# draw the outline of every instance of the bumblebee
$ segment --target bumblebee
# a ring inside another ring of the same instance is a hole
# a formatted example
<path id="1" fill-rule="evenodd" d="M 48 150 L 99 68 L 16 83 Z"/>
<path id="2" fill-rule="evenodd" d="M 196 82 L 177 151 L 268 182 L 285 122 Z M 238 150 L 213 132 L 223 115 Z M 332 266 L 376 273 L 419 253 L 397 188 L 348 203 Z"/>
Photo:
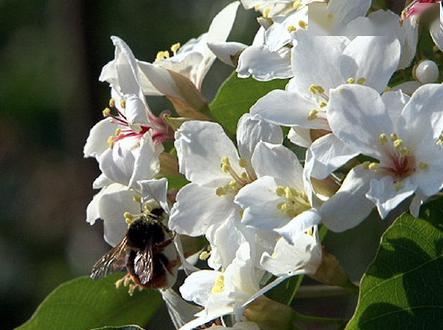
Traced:
<path id="1" fill-rule="evenodd" d="M 166 215 L 162 208 L 158 207 L 153 209 L 147 214 L 143 214 L 129 221 L 128 229 L 122 241 L 108 252 L 94 264 L 91 274 L 91 279 L 99 279 L 113 272 L 125 270 L 129 273 L 116 283 L 117 288 L 122 284 L 129 287 L 129 292 L 132 293 L 135 288 L 161 289 L 169 287 L 175 282 L 177 269 L 180 264 L 177 252 L 173 243 L 174 235 L 163 223 Z"/>

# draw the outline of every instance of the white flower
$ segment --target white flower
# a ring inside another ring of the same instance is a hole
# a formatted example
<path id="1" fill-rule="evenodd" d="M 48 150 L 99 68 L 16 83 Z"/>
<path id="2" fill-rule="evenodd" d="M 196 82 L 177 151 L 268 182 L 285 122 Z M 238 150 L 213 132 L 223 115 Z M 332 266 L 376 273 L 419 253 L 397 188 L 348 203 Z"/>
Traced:
<path id="1" fill-rule="evenodd" d="M 282 145 L 260 142 L 256 148 L 251 161 L 257 175 L 258 179 L 242 188 L 235 197 L 235 201 L 244 211 L 242 217 L 242 224 L 264 230 L 273 230 L 280 234 L 292 244 L 296 241 L 298 236 L 311 227 L 321 221 L 317 211 L 312 208 L 313 201 L 309 183 L 304 180 L 303 169 L 294 153 Z"/>
<path id="2" fill-rule="evenodd" d="M 204 78 L 214 61 L 216 57 L 208 48 L 207 43 L 217 43 L 226 41 L 233 25 L 238 7 L 240 3 L 238 1 L 234 1 L 219 12 L 212 21 L 207 33 L 203 34 L 196 39 L 192 39 L 180 47 L 179 44 L 172 46 L 173 57 L 159 55 L 154 63 L 156 65 L 178 73 L 189 79 L 200 90 Z"/>
<path id="3" fill-rule="evenodd" d="M 397 68 L 400 55 L 400 45 L 398 40 L 385 37 L 356 37 L 352 41 L 345 37 L 330 37 L 312 36 L 307 32 L 301 31 L 298 35 L 298 45 L 293 48 L 292 65 L 294 76 L 288 84 L 286 90 L 274 90 L 259 100 L 251 109 L 251 113 L 260 115 L 266 120 L 279 125 L 321 130 L 323 135 L 327 134 L 330 130 L 328 122 L 329 100 L 329 90 L 347 83 L 365 84 L 376 89 L 380 92 L 384 90 L 391 76 Z M 346 146 L 333 136 L 327 136 L 324 143 L 318 142 L 312 146 L 315 163 L 312 175 L 321 179 L 356 155 L 355 151 Z M 310 140 L 296 138 L 291 141 L 302 143 L 303 147 L 309 145 Z M 334 156 L 341 156 L 334 165 L 328 160 Z"/>
<path id="4" fill-rule="evenodd" d="M 256 177 L 254 170 L 251 165 L 250 159 L 257 143 L 262 140 L 277 143 L 281 143 L 283 139 L 281 129 L 277 126 L 265 122 L 255 116 L 245 114 L 239 121 L 237 132 L 238 151 L 232 142 L 226 135 L 221 126 L 215 123 L 195 121 L 185 122 L 176 133 L 175 146 L 177 150 L 180 170 L 191 183 L 182 188 L 177 195 L 177 201 L 172 209 L 169 227 L 178 233 L 193 236 L 206 235 L 210 243 L 216 243 L 217 240 L 230 238 L 230 242 L 238 242 L 239 240 L 235 233 L 240 235 L 241 229 L 234 230 L 240 223 L 240 211 L 233 201 L 235 195 L 241 187 L 253 181 Z M 219 256 L 220 259 L 231 260 L 238 243 L 227 247 L 232 250 L 230 258 Z"/>
<path id="5" fill-rule="evenodd" d="M 428 197 L 437 193 L 443 185 L 443 151 L 441 147 L 443 140 L 441 136 L 443 125 L 443 114 L 441 110 L 441 105 L 443 101 L 443 86 L 435 84 L 429 84 L 421 87 L 412 95 L 411 99 L 399 92 L 386 93 L 381 96 L 373 89 L 362 86 L 343 86 L 331 91 L 331 107 L 329 113 L 329 121 L 334 134 L 346 144 L 377 161 L 366 165 L 367 171 L 372 177 L 369 183 L 369 190 L 365 191 L 366 197 L 375 203 L 381 216 L 384 217 L 401 202 L 408 197 L 416 193 L 415 198 L 421 201 L 412 205 L 419 204 Z M 417 207 L 412 213 L 418 215 Z"/>

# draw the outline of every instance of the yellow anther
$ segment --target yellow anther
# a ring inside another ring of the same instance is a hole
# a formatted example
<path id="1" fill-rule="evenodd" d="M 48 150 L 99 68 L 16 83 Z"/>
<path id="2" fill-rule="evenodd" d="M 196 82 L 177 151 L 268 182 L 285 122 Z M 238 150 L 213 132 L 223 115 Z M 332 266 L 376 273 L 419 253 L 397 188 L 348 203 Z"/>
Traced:
<path id="1" fill-rule="evenodd" d="M 443 138 L 439 138 L 436 142 L 436 144 L 441 146 L 442 144 L 443 146 Z"/>
<path id="2" fill-rule="evenodd" d="M 220 275 L 218 275 L 214 283 L 214 285 L 211 291 L 213 292 L 211 293 L 217 294 L 223 292 L 224 288 L 224 277 L 221 273 Z"/>
<path id="3" fill-rule="evenodd" d="M 162 60 L 166 59 L 170 57 L 169 53 L 166 49 L 165 51 L 159 51 L 156 56 L 156 60 Z"/>
<path id="4" fill-rule="evenodd" d="M 126 107 L 126 100 L 122 99 L 121 98 L 120 104 L 121 108 L 125 109 Z"/>
<path id="5" fill-rule="evenodd" d="M 120 129 L 122 128 L 116 128 L 115 133 L 114 132 L 115 136 L 116 136 L 120 135 L 122 130 Z"/>
<path id="6" fill-rule="evenodd" d="M 303 20 L 300 20 L 298 23 L 299 27 L 303 29 L 307 29 L 308 25 L 308 23 Z"/>
<path id="7" fill-rule="evenodd" d="M 271 14 L 272 8 L 268 7 L 264 9 L 263 12 L 262 16 L 265 18 L 270 18 Z"/>
<path id="8" fill-rule="evenodd" d="M 308 116 L 308 120 L 314 120 L 318 118 L 318 116 L 319 110 L 315 109 L 314 109 L 310 111 L 309 110 Z"/>
<path id="9" fill-rule="evenodd" d="M 379 163 L 371 162 L 373 163 L 369 163 L 368 165 L 368 169 L 371 170 L 377 170 L 379 167 Z"/>
<path id="10" fill-rule="evenodd" d="M 326 91 L 325 90 L 322 86 L 313 84 L 309 87 L 309 91 L 313 94 L 322 94 Z"/>
<path id="11" fill-rule="evenodd" d="M 424 162 L 420 162 L 419 165 L 419 169 L 424 170 L 428 170 L 429 168 L 429 164 L 428 164 Z"/>
<path id="12" fill-rule="evenodd" d="M 181 45 L 178 41 L 177 43 L 173 44 L 170 48 L 174 55 L 176 54 L 179 49 L 180 49 Z"/>
<path id="13" fill-rule="evenodd" d="M 139 195 L 134 195 L 132 199 L 133 199 L 133 201 L 137 203 L 141 203 L 141 196 Z"/>
<path id="14" fill-rule="evenodd" d="M 237 190 L 241 188 L 237 182 L 238 181 L 232 180 L 231 180 L 228 185 L 229 185 L 229 187 L 233 190 Z"/>
<path id="15" fill-rule="evenodd" d="M 278 196 L 281 197 L 285 196 L 285 187 L 281 186 L 279 186 L 275 189 L 277 190 L 275 191 Z"/>
<path id="16" fill-rule="evenodd" d="M 108 104 L 110 108 L 114 108 L 115 106 L 115 100 L 112 98 L 110 99 Z"/>
<path id="17" fill-rule="evenodd" d="M 132 214 L 128 212 L 124 212 L 123 216 L 127 224 L 130 225 L 135 219 L 134 215 L 132 215 Z"/>
<path id="18" fill-rule="evenodd" d="M 293 25 L 291 25 L 287 27 L 288 32 L 291 33 L 297 31 L 297 28 Z"/>
<path id="19" fill-rule="evenodd" d="M 221 168 L 223 172 L 228 173 L 230 171 L 231 167 L 230 162 L 228 157 L 223 157 L 221 160 Z"/>
<path id="20" fill-rule="evenodd" d="M 355 79 L 351 77 L 349 78 L 345 81 L 349 84 L 354 84 L 355 83 Z"/>
<path id="21" fill-rule="evenodd" d="M 401 139 L 399 138 L 395 140 L 394 139 L 393 144 L 394 148 L 399 149 L 403 147 L 404 145 L 404 141 Z"/>
<path id="22" fill-rule="evenodd" d="M 324 108 L 327 107 L 328 103 L 325 101 L 321 101 L 319 104 L 320 108 Z"/>
<path id="23" fill-rule="evenodd" d="M 357 84 L 364 85 L 367 81 L 367 79 L 363 77 L 362 77 L 357 80 Z"/>
<path id="24" fill-rule="evenodd" d="M 112 148 L 115 142 L 115 140 L 114 136 L 109 136 L 107 140 L 107 143 L 110 148 Z"/>
<path id="25" fill-rule="evenodd" d="M 288 199 L 294 199 L 292 198 L 296 197 L 297 193 L 295 190 L 290 188 L 291 187 L 286 187 L 285 190 L 285 197 Z"/>
<path id="26" fill-rule="evenodd" d="M 395 140 L 399 139 L 398 135 L 394 133 L 391 133 L 390 135 L 391 141 L 395 141 Z"/>
<path id="27" fill-rule="evenodd" d="M 383 133 L 379 135 L 379 140 L 380 144 L 384 145 L 385 144 L 388 142 L 388 138 L 387 134 Z"/>
<path id="28" fill-rule="evenodd" d="M 302 6 L 302 4 L 300 0 L 294 0 L 292 6 L 295 10 L 297 10 L 301 8 Z"/>
<path id="29" fill-rule="evenodd" d="M 248 166 L 248 161 L 245 159 L 240 159 L 239 164 L 240 167 L 245 168 Z"/>
<path id="30" fill-rule="evenodd" d="M 285 202 L 281 202 L 283 203 L 279 203 L 277 206 L 277 208 L 283 212 L 286 212 L 288 208 L 288 204 Z"/>
<path id="31" fill-rule="evenodd" d="M 105 108 L 102 113 L 103 115 L 103 117 L 109 117 L 111 114 L 111 109 L 107 108 Z"/>
<path id="32" fill-rule="evenodd" d="M 226 195 L 226 189 L 223 187 L 218 187 L 216 190 L 216 195 L 220 197 Z"/>
<path id="33" fill-rule="evenodd" d="M 202 251 L 199 256 L 199 259 L 203 261 L 206 261 L 210 256 L 210 252 L 206 251 Z"/>

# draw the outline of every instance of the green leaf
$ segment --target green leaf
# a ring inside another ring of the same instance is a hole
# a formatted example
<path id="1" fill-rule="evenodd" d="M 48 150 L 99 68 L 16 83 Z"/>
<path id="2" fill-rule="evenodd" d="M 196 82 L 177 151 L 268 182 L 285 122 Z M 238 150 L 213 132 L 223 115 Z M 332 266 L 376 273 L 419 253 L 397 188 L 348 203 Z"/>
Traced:
<path id="1" fill-rule="evenodd" d="M 210 109 L 213 116 L 230 134 L 235 135 L 238 120 L 243 114 L 248 112 L 252 105 L 255 104 L 258 99 L 275 89 L 284 89 L 287 83 L 287 80 L 275 80 L 267 82 L 263 82 L 257 81 L 251 78 L 244 79 L 238 78 L 235 71 L 223 84 L 220 88 L 215 98 L 210 105 Z"/>
<path id="2" fill-rule="evenodd" d="M 62 284 L 46 297 L 29 321 L 16 329 L 21 330 L 37 330 L 46 329 L 69 330 L 83 330 L 106 326 L 120 326 L 130 324 L 144 326 L 162 304 L 162 300 L 158 292 L 153 290 L 144 290 L 140 292 L 135 292 L 131 297 L 125 288 L 116 289 L 114 284 L 122 275 L 121 273 L 112 275 L 100 280 L 93 280 L 87 277 L 81 277 Z"/>
<path id="3" fill-rule="evenodd" d="M 443 287 L 441 283 L 441 277 L 443 273 L 443 259 L 442 255 L 443 243 L 443 210 L 441 202 L 437 201 L 426 206 L 420 219 L 415 218 L 408 214 L 404 214 L 398 218 L 382 237 L 379 249 L 375 259 L 362 279 L 359 299 L 356 311 L 346 329 L 432 329 L 443 323 Z"/>
<path id="4" fill-rule="evenodd" d="M 144 330 L 144 329 L 136 325 L 128 325 L 124 326 L 118 326 L 116 327 L 112 326 L 108 326 L 92 329 L 90 330 Z"/>

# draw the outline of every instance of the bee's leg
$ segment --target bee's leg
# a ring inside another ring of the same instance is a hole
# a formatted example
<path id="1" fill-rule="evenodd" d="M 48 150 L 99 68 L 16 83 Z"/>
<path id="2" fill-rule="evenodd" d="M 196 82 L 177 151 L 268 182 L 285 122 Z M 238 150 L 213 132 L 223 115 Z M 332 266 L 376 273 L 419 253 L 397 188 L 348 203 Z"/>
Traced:
<path id="1" fill-rule="evenodd" d="M 115 283 L 116 288 L 118 289 L 123 286 L 123 287 L 127 287 L 133 282 L 131 277 L 129 273 L 128 273 L 122 277 L 123 278 L 118 279 Z"/>
<path id="2" fill-rule="evenodd" d="M 154 244 L 153 248 L 154 252 L 161 252 L 162 250 L 173 242 L 173 238 L 172 238 L 164 241 L 163 242 Z"/>

